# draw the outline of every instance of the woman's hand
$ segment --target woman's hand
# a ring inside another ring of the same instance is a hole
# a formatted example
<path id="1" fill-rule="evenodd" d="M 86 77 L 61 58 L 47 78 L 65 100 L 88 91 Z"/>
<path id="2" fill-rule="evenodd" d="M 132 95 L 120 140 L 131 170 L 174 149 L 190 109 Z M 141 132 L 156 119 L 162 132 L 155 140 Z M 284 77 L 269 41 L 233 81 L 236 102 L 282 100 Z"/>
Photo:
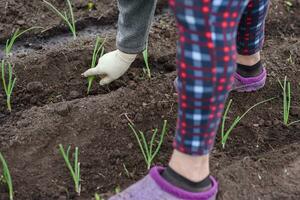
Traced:
<path id="1" fill-rule="evenodd" d="M 85 71 L 82 75 L 86 77 L 98 75 L 101 75 L 102 78 L 100 82 L 100 85 L 106 85 L 119 78 L 126 72 L 135 59 L 137 55 L 138 54 L 127 54 L 122 52 L 118 50 L 116 50 L 103 55 L 99 60 L 97 66 L 86 71 Z"/>

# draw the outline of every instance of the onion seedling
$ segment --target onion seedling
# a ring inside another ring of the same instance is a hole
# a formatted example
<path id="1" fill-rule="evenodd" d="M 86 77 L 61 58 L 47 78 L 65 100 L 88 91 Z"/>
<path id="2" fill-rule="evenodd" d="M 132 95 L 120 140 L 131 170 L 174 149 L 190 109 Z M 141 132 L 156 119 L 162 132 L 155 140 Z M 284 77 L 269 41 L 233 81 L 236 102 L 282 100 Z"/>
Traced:
<path id="1" fill-rule="evenodd" d="M 118 186 L 116 186 L 115 190 L 115 194 L 119 194 L 121 192 L 121 188 L 118 184 Z"/>
<path id="2" fill-rule="evenodd" d="M 74 159 L 74 165 L 73 167 L 70 161 L 70 157 L 69 155 L 70 149 L 71 147 L 69 145 L 66 152 L 63 147 L 61 143 L 59 146 L 60 152 L 64 159 L 67 167 L 69 170 L 73 179 L 75 186 L 75 190 L 79 196 L 81 191 L 80 178 L 80 163 L 78 160 L 78 147 L 75 148 Z"/>
<path id="3" fill-rule="evenodd" d="M 150 77 L 151 79 L 151 71 L 149 66 L 148 57 L 148 47 L 146 47 L 146 48 L 143 52 L 143 56 L 146 67 L 146 70 L 144 67 L 144 73 L 146 73 L 149 79 Z"/>
<path id="4" fill-rule="evenodd" d="M 93 53 L 91 67 L 89 68 L 93 68 L 96 67 L 96 63 L 99 58 L 103 56 L 104 52 L 104 44 L 106 40 L 106 37 L 103 41 L 98 37 L 97 36 L 95 47 Z M 92 83 L 95 78 L 95 76 L 91 76 L 89 77 L 88 78 L 88 85 L 87 94 L 89 94 L 92 84 Z"/>
<path id="5" fill-rule="evenodd" d="M 286 126 L 289 126 L 295 123 L 300 122 L 300 120 L 299 120 L 289 123 L 289 117 L 291 105 L 291 84 L 288 80 L 287 82 L 287 76 L 285 76 L 283 83 L 279 80 L 278 81 L 282 89 L 283 95 L 283 121 Z"/>
<path id="6" fill-rule="evenodd" d="M 76 33 L 76 28 L 74 16 L 72 6 L 70 0 L 67 0 L 67 3 L 69 8 L 69 12 L 68 15 L 66 11 L 63 12 L 63 13 L 58 10 L 57 8 L 47 1 L 45 0 L 42 1 L 47 4 L 52 10 L 53 12 L 59 16 L 65 21 L 73 35 L 73 37 L 75 40 L 77 36 Z"/>
<path id="7" fill-rule="evenodd" d="M 133 124 L 130 123 L 128 124 L 131 129 L 133 132 L 136 138 L 142 153 L 145 161 L 147 165 L 147 169 L 150 169 L 153 160 L 158 153 L 160 149 L 163 142 L 164 137 L 167 131 L 166 125 L 167 127 L 167 122 L 165 119 L 164 122 L 158 145 L 157 145 L 155 151 L 153 148 L 155 140 L 158 130 L 157 128 L 153 131 L 153 135 L 152 135 L 150 143 L 146 141 L 145 134 L 141 131 L 136 131 Z"/>
<path id="8" fill-rule="evenodd" d="M 95 200 L 103 200 L 102 196 L 101 198 L 96 192 L 95 194 Z"/>
<path id="9" fill-rule="evenodd" d="M 13 187 L 12 180 L 8 166 L 6 161 L 1 153 L 0 154 L 0 159 L 2 166 L 3 179 L 4 183 L 6 183 L 8 188 L 9 194 L 9 199 L 12 200 L 13 200 L 13 194 L 14 196 Z"/>
<path id="10" fill-rule="evenodd" d="M 8 71 L 8 83 L 6 83 L 5 73 L 5 66 L 6 68 L 5 62 L 6 61 L 2 60 L 1 66 L 2 82 L 4 90 L 6 94 L 6 97 L 7 107 L 10 113 L 12 111 L 11 104 L 11 98 L 12 92 L 14 88 L 16 80 L 16 78 L 13 79 L 12 65 L 8 62 L 7 61 Z"/>
<path id="11" fill-rule="evenodd" d="M 232 103 L 232 99 L 231 98 L 225 110 L 224 114 L 222 118 L 221 131 L 221 143 L 223 148 L 225 148 L 226 143 L 230 134 L 234 128 L 235 128 L 242 118 L 244 118 L 246 114 L 254 108 L 260 105 L 261 104 L 265 103 L 272 100 L 276 98 L 277 97 L 274 97 L 260 102 L 256 104 L 251 107 L 244 113 L 240 116 L 237 116 L 236 118 L 227 131 L 225 131 L 225 124 L 228 112 L 230 108 Z"/>
<path id="12" fill-rule="evenodd" d="M 25 33 L 31 30 L 35 29 L 44 28 L 42 27 L 32 27 L 30 28 L 25 30 L 21 32 L 20 31 L 18 28 L 14 33 L 11 38 L 6 41 L 5 50 L 6 57 L 7 55 L 8 57 L 16 40 L 18 38 Z"/>

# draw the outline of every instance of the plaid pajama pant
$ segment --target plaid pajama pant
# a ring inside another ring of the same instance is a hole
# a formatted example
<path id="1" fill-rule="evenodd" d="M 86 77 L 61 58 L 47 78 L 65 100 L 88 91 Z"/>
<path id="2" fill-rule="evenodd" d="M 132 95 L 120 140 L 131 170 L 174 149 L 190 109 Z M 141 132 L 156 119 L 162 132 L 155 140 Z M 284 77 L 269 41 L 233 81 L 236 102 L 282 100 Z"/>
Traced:
<path id="1" fill-rule="evenodd" d="M 192 155 L 205 155 L 210 152 L 214 144 L 215 137 L 222 115 L 224 109 L 224 105 L 233 82 L 233 76 L 236 64 L 236 54 L 249 55 L 259 52 L 262 47 L 264 36 L 264 22 L 268 7 L 269 0 L 169 0 L 169 3 L 175 14 L 176 18 L 179 36 L 177 47 L 178 85 L 178 104 L 179 104 L 177 125 L 174 143 L 174 148 L 184 153 Z"/>

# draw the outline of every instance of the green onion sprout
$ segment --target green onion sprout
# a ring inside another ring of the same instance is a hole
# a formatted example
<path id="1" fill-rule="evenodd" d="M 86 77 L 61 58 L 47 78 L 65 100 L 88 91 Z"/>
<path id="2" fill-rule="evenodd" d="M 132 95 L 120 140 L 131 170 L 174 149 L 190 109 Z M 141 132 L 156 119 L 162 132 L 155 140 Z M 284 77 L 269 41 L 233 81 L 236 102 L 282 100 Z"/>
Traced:
<path id="1" fill-rule="evenodd" d="M 7 185 L 9 193 L 9 199 L 12 200 L 13 200 L 13 196 L 14 194 L 12 180 L 8 166 L 6 161 L 1 153 L 0 154 L 0 161 L 2 165 L 3 180 Z"/>
<path id="2" fill-rule="evenodd" d="M 246 114 L 252 110 L 254 108 L 260 105 L 261 104 L 265 103 L 272 100 L 276 98 L 277 97 L 274 97 L 260 102 L 256 104 L 251 107 L 244 113 L 240 116 L 237 116 L 236 118 L 227 131 L 225 131 L 225 124 L 228 113 L 229 110 L 232 104 L 232 100 L 231 98 L 225 110 L 224 114 L 222 118 L 221 131 L 221 144 L 224 149 L 229 136 L 234 128 L 235 128 L 242 118 L 244 118 Z"/>
<path id="3" fill-rule="evenodd" d="M 6 99 L 8 111 L 10 112 L 12 111 L 11 104 L 11 98 L 14 87 L 15 86 L 16 78 L 13 78 L 12 65 L 8 62 L 7 61 L 8 71 L 8 84 L 5 75 L 6 71 L 5 69 L 6 65 L 4 60 L 2 60 L 1 65 L 2 82 L 4 90 L 6 94 Z"/>
<path id="4" fill-rule="evenodd" d="M 299 120 L 289 123 L 289 119 L 291 104 L 291 84 L 288 80 L 287 82 L 287 76 L 285 76 L 283 83 L 279 80 L 278 81 L 282 89 L 283 97 L 283 121 L 286 126 L 289 126 L 295 123 L 300 122 L 300 120 Z"/>
<path id="5" fill-rule="evenodd" d="M 25 30 L 21 32 L 20 31 L 18 28 L 14 33 L 11 38 L 6 41 L 5 50 L 5 55 L 8 56 L 9 56 L 9 55 L 11 52 L 13 46 L 17 38 L 18 38 L 25 33 L 31 30 L 36 29 L 43 28 L 41 27 L 32 27 L 30 28 Z"/>
<path id="6" fill-rule="evenodd" d="M 131 129 L 133 132 L 136 138 L 142 153 L 147 166 L 147 169 L 150 169 L 152 163 L 154 159 L 158 153 L 160 149 L 163 142 L 164 137 L 167 131 L 166 125 L 167 127 L 167 122 L 165 119 L 164 122 L 158 145 L 157 145 L 155 151 L 153 148 L 155 140 L 158 131 L 157 127 L 154 131 L 152 135 L 150 143 L 147 142 L 144 133 L 140 131 L 136 131 L 133 124 L 130 123 L 128 124 Z"/>
<path id="7" fill-rule="evenodd" d="M 76 28 L 75 21 L 74 17 L 73 10 L 70 0 L 67 0 L 67 3 L 69 8 L 69 12 L 68 14 L 65 10 L 63 13 L 58 10 L 57 8 L 47 1 L 45 0 L 42 1 L 47 4 L 52 10 L 53 12 L 59 16 L 65 21 L 73 35 L 73 37 L 75 40 L 77 36 L 76 33 Z"/>
<path id="8" fill-rule="evenodd" d="M 146 47 L 146 48 L 143 52 L 143 56 L 146 67 L 146 70 L 144 67 L 144 73 L 146 73 L 149 79 L 150 77 L 151 79 L 151 71 L 149 66 L 148 57 L 148 47 Z"/>
<path id="9" fill-rule="evenodd" d="M 99 58 L 103 56 L 104 52 L 104 44 L 106 40 L 106 37 L 103 41 L 101 38 L 97 37 L 95 47 L 93 53 L 91 67 L 89 68 L 93 68 L 96 67 L 96 63 Z M 95 78 L 95 76 L 91 76 L 89 77 L 88 78 L 88 85 L 87 94 L 89 94 L 92 86 L 92 83 Z"/>
<path id="10" fill-rule="evenodd" d="M 70 148 L 71 148 L 69 145 L 66 152 L 63 147 L 61 143 L 59 146 L 60 152 L 64 159 L 67 167 L 69 170 L 73 179 L 75 186 L 75 190 L 79 196 L 81 191 L 80 178 L 80 163 L 78 160 L 78 147 L 75 148 L 74 159 L 74 166 L 72 166 L 70 159 L 70 154 L 69 156 Z"/>

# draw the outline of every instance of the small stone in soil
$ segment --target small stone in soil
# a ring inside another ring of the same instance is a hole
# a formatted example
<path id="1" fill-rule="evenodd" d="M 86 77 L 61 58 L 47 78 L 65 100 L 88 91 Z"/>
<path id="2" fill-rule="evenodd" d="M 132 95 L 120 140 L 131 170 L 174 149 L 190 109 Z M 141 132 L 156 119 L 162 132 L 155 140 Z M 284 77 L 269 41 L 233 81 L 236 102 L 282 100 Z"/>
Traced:
<path id="1" fill-rule="evenodd" d="M 129 149 L 132 149 L 133 147 L 133 143 L 129 143 L 128 146 Z"/>
<path id="2" fill-rule="evenodd" d="M 272 124 L 273 123 L 269 120 L 265 122 L 266 127 L 267 126 L 271 126 Z"/>
<path id="3" fill-rule="evenodd" d="M 38 101 L 38 97 L 37 96 L 33 96 L 30 100 L 30 104 L 37 104 Z"/>
<path id="4" fill-rule="evenodd" d="M 138 122 L 142 122 L 143 120 L 143 115 L 139 113 L 137 113 L 135 117 L 135 121 Z"/>
<path id="5" fill-rule="evenodd" d="M 79 97 L 80 95 L 78 91 L 72 91 L 69 93 L 69 97 L 72 99 L 75 99 Z"/>
<path id="6" fill-rule="evenodd" d="M 33 82 L 28 83 L 26 87 L 27 91 L 30 92 L 41 92 L 43 89 L 43 84 L 41 82 L 37 81 L 33 81 Z"/>
<path id="7" fill-rule="evenodd" d="M 17 23 L 17 25 L 24 25 L 25 24 L 25 20 L 18 20 Z"/>
<path id="8" fill-rule="evenodd" d="M 275 125 L 275 126 L 281 123 L 280 122 L 278 119 L 276 119 L 273 121 L 273 125 Z"/>
<path id="9" fill-rule="evenodd" d="M 264 125 L 264 122 L 266 122 L 262 119 L 260 119 L 258 123 L 260 126 Z"/>
<path id="10" fill-rule="evenodd" d="M 70 109 L 68 104 L 66 103 L 63 103 L 59 104 L 56 106 L 54 110 L 55 110 L 55 112 L 62 116 L 66 116 L 69 112 Z"/>

